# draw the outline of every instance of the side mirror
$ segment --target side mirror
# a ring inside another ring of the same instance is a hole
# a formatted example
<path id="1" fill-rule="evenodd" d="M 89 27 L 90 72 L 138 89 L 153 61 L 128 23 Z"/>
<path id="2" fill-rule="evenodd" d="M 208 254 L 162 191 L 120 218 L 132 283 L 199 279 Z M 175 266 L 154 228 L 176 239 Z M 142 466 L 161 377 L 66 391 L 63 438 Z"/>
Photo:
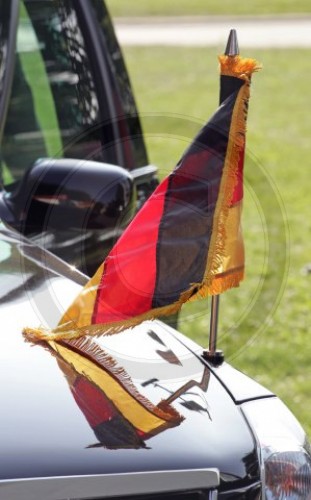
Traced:
<path id="1" fill-rule="evenodd" d="M 133 215 L 136 207 L 136 192 L 133 179 L 129 172 L 122 168 L 117 166 L 87 160 L 42 158 L 36 161 L 34 165 L 29 169 L 14 191 L 2 199 L 1 216 L 10 224 L 23 233 L 36 240 L 40 239 L 40 235 L 44 235 L 44 246 L 84 271 L 82 262 L 92 260 L 96 268 L 99 262 L 89 258 L 87 247 L 92 248 L 93 255 L 96 241 L 108 239 L 113 234 L 124 228 Z M 74 258 L 74 254 L 79 255 L 79 262 Z"/>

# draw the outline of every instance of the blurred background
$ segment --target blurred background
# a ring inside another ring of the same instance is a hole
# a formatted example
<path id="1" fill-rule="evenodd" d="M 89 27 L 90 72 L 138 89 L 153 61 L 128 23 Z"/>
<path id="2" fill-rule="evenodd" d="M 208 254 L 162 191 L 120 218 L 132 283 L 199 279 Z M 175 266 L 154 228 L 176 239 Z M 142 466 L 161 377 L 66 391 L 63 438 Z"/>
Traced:
<path id="1" fill-rule="evenodd" d="M 124 53 L 142 120 L 151 163 L 157 164 L 161 178 L 172 169 L 195 134 L 217 108 L 219 96 L 219 75 L 217 56 L 224 51 L 230 28 L 237 28 L 241 56 L 255 58 L 263 65 L 262 70 L 253 76 L 248 122 L 243 227 L 246 252 L 246 279 L 238 289 L 231 290 L 221 297 L 218 347 L 224 351 L 226 360 L 272 390 L 289 405 L 311 436 L 310 362 L 311 358 L 310 319 L 311 304 L 310 203 L 311 179 L 311 115 L 310 111 L 311 87 L 311 3 L 307 0 L 284 0 L 241 2 L 207 0 L 158 0 L 154 3 L 150 0 L 107 0 Z M 210 301 L 205 300 L 185 306 L 180 318 L 180 330 L 207 348 L 208 342 Z"/>

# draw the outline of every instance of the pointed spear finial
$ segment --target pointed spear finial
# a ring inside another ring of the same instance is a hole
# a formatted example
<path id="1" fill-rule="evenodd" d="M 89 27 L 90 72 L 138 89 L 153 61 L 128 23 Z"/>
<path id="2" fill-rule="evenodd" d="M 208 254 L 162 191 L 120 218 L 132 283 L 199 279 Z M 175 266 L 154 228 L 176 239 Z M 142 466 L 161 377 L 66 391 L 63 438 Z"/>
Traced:
<path id="1" fill-rule="evenodd" d="M 233 57 L 239 55 L 239 48 L 238 43 L 236 30 L 235 29 L 231 29 L 229 35 L 225 51 L 225 55 Z"/>

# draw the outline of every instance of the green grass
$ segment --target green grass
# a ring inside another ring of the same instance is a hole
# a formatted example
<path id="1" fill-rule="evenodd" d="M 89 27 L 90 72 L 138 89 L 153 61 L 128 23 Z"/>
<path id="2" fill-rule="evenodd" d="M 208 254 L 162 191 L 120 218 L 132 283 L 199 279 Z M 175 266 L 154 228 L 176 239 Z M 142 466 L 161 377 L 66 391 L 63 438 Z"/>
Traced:
<path id="1" fill-rule="evenodd" d="M 307 0 L 297 0 L 294 2 L 291 0 L 273 0 L 270 2 L 259 0 L 253 0 L 250 2 L 234 2 L 231 0 L 224 0 L 220 1 L 216 0 L 191 0 L 159 0 L 155 1 L 149 0 L 132 1 L 124 0 L 107 0 L 107 4 L 112 15 L 125 17 L 129 16 L 149 16 L 155 15 L 159 16 L 182 15 L 246 15 L 269 14 L 304 13 L 311 13 L 311 3 Z"/>
<path id="2" fill-rule="evenodd" d="M 311 436 L 310 361 L 311 357 L 310 320 L 311 302 L 310 298 L 311 274 L 306 273 L 306 267 L 311 261 L 309 240 L 311 231 L 310 200 L 311 115 L 309 111 L 311 93 L 308 75 L 311 71 L 311 55 L 309 50 L 257 50 L 243 55 L 255 57 L 264 64 L 263 70 L 254 75 L 248 125 L 245 195 L 243 222 L 246 250 L 247 277 L 239 289 L 231 290 L 222 296 L 219 335 L 219 347 L 223 349 L 228 361 L 277 393 L 296 414 Z M 150 48 L 126 48 L 125 53 L 144 126 L 151 162 L 158 165 L 161 176 L 165 175 L 175 164 L 196 131 L 216 108 L 218 100 L 218 72 L 215 51 L 211 49 L 171 48 Z M 180 330 L 206 346 L 209 326 L 209 302 L 201 301 L 185 307 L 181 316 Z"/>

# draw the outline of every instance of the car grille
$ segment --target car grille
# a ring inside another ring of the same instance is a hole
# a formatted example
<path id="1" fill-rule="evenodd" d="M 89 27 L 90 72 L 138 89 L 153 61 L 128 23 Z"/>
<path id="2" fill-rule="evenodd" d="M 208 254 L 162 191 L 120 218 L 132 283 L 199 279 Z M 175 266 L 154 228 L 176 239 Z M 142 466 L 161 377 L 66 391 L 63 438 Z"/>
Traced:
<path id="1" fill-rule="evenodd" d="M 183 492 L 173 493 L 175 492 L 167 493 L 155 494 L 149 495 L 151 494 L 146 494 L 131 496 L 127 496 L 108 498 L 102 500 L 213 500 L 213 496 L 212 492 L 204 491 L 189 491 L 187 492 Z M 88 500 L 93 500 L 92 498 Z"/>
<path id="2" fill-rule="evenodd" d="M 261 484 L 259 481 L 258 483 L 242 488 L 237 489 L 224 492 L 219 492 L 218 495 L 215 489 L 214 492 L 201 490 L 199 491 L 195 490 L 184 492 L 175 492 L 155 494 L 145 494 L 130 496 L 120 496 L 102 499 L 105 500 L 212 500 L 216 499 L 223 500 L 260 500 L 262 497 L 261 493 L 262 491 Z M 87 499 L 90 500 L 96 500 L 94 499 Z"/>
<path id="3" fill-rule="evenodd" d="M 217 495 L 219 500 L 260 500 L 262 497 L 262 487 L 260 481 L 254 485 L 249 486 L 245 488 L 241 488 L 225 492 L 221 492 Z"/>
<path id="4" fill-rule="evenodd" d="M 260 482 L 246 487 L 228 491 L 226 492 L 220 492 L 214 496 L 212 492 L 204 491 L 194 491 L 173 493 L 164 493 L 153 495 L 142 495 L 127 497 L 119 497 L 109 500 L 213 500 L 215 497 L 219 500 L 260 500 L 262 497 L 262 487 Z"/>

